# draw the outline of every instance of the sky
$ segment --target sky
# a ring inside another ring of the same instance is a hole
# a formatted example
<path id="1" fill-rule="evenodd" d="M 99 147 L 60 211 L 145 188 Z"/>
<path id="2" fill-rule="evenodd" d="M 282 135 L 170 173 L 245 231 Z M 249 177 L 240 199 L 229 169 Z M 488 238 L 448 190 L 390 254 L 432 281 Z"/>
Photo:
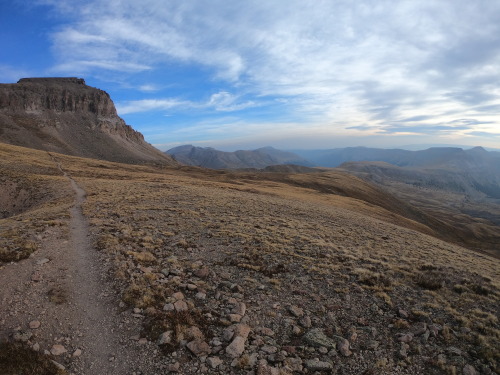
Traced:
<path id="1" fill-rule="evenodd" d="M 84 78 L 87 84 L 107 91 L 115 103 L 119 115 L 144 135 L 147 141 L 162 150 L 185 144 L 231 150 L 272 146 L 283 149 L 313 149 L 352 146 L 393 147 L 415 144 L 454 144 L 500 148 L 500 0 L 273 0 L 229 1 L 225 0 L 10 0 L 0 2 L 0 83 L 12 83 L 23 77 L 72 76 Z"/>

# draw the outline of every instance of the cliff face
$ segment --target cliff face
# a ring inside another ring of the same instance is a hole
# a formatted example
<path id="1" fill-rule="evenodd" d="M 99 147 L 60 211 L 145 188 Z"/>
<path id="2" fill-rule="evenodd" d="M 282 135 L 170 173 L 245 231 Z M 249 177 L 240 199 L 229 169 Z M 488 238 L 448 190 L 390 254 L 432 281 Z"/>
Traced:
<path id="1" fill-rule="evenodd" d="M 107 92 L 86 85 L 84 80 L 79 78 L 23 78 L 16 84 L 0 84 L 0 141 L 12 144 L 73 155 L 128 163 L 156 162 L 172 164 L 172 159 L 145 142 L 142 134 L 134 130 L 118 116 L 113 102 Z"/>

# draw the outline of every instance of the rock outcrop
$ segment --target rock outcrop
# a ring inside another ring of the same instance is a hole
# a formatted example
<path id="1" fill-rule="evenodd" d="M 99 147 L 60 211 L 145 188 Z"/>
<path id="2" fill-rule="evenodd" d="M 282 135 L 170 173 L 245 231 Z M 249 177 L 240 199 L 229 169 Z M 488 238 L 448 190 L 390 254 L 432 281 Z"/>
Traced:
<path id="1" fill-rule="evenodd" d="M 128 125 L 118 116 L 113 102 L 107 92 L 86 85 L 84 79 L 72 77 L 68 78 L 24 78 L 19 80 L 17 84 L 0 84 L 0 141 L 11 144 L 72 155 L 128 163 L 140 163 L 149 162 L 169 164 L 175 163 L 171 158 L 144 141 L 144 136 Z"/>

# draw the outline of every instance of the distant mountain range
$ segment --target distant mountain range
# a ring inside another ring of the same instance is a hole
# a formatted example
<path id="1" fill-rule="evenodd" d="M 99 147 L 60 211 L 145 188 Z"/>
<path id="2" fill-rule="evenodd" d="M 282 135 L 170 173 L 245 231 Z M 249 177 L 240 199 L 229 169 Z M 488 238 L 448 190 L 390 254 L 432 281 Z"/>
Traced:
<path id="1" fill-rule="evenodd" d="M 361 147 L 349 147 L 343 148 L 324 150 L 298 150 L 293 152 L 317 166 L 328 167 L 337 167 L 346 162 L 369 161 L 380 161 L 385 162 L 402 167 L 435 167 L 440 166 L 453 167 L 453 165 L 461 167 L 463 162 L 469 165 L 477 165 L 478 162 L 482 163 L 488 159 L 495 160 L 500 158 L 500 152 L 487 151 L 481 147 L 477 147 L 466 150 L 455 147 L 433 147 L 425 150 L 413 151 L 401 149 L 385 149 Z"/>
<path id="2" fill-rule="evenodd" d="M 233 152 L 226 152 L 217 150 L 209 147 L 205 148 L 188 145 L 184 145 L 167 150 L 166 154 L 170 155 L 177 161 L 185 165 L 196 166 L 214 169 L 236 169 L 255 168 L 260 169 L 274 165 L 285 165 L 290 164 L 304 166 L 311 166 L 314 165 L 301 157 L 291 152 L 281 151 L 271 147 L 266 147 L 253 150 L 241 150 Z"/>

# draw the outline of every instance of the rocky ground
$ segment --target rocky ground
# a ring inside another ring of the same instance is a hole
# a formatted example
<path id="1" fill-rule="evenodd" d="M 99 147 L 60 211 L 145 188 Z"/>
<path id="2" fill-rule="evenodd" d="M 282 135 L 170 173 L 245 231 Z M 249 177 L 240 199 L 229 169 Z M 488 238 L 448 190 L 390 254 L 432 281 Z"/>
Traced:
<path id="1" fill-rule="evenodd" d="M 122 374 L 418 374 L 493 374 L 499 371 L 499 261 L 431 237 L 360 213 L 357 200 L 349 210 L 344 197 L 336 203 L 335 197 L 281 183 L 249 181 L 235 177 L 221 179 L 198 172 L 175 169 L 152 170 L 145 167 L 125 167 L 58 156 L 61 165 L 86 193 L 82 214 L 88 225 L 89 263 L 79 268 L 102 289 L 85 293 L 102 307 L 96 312 L 112 318 L 96 319 L 108 333 L 101 338 L 90 335 L 93 341 L 112 342 L 105 360 L 116 364 L 99 373 Z M 86 334 L 92 320 L 78 296 L 74 252 L 61 252 L 73 232 L 67 206 L 61 207 L 59 226 L 44 225 L 35 240 L 39 249 L 28 259 L 2 265 L 0 279 L 12 288 L 2 288 L 2 333 L 47 353 L 70 372 L 87 373 L 98 348 Z"/>

